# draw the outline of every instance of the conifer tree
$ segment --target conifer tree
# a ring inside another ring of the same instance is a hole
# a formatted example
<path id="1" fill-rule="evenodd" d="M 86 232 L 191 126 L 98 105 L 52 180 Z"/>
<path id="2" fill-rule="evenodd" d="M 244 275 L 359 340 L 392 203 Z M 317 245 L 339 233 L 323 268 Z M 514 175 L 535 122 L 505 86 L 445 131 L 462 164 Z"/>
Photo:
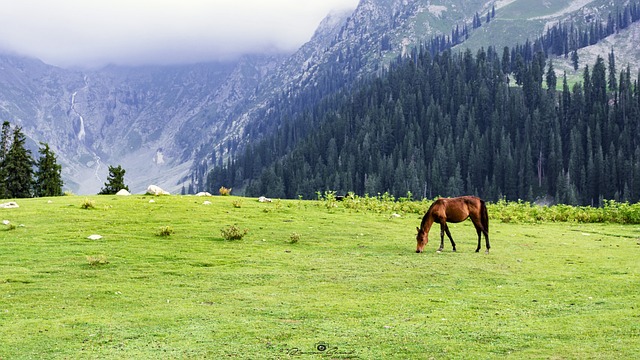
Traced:
<path id="1" fill-rule="evenodd" d="M 104 187 L 100 190 L 99 195 L 110 195 L 115 194 L 122 189 L 129 190 L 128 186 L 124 184 L 124 179 L 125 171 L 119 164 L 117 167 L 109 166 L 109 174 L 107 180 L 104 185 Z"/>
<path id="2" fill-rule="evenodd" d="M 35 195 L 40 197 L 51 196 L 61 196 L 63 183 L 61 175 L 61 166 L 57 162 L 56 156 L 50 148 L 48 144 L 40 142 L 41 146 L 39 150 L 40 157 L 37 162 L 37 166 L 35 184 Z"/>
<path id="3" fill-rule="evenodd" d="M 7 177 L 7 173 L 5 167 L 6 163 L 5 161 L 9 150 L 10 142 L 10 124 L 8 121 L 4 121 L 2 127 L 2 131 L 0 137 L 0 198 L 8 198 L 8 191 L 6 185 Z"/>
<path id="4" fill-rule="evenodd" d="M 577 71 L 579 67 L 579 57 L 577 51 L 578 50 L 574 50 L 571 55 L 571 59 L 573 66 L 574 70 Z"/>
<path id="5" fill-rule="evenodd" d="M 26 137 L 22 132 L 21 127 L 16 127 L 13 131 L 13 139 L 5 158 L 3 168 L 6 173 L 6 189 L 8 198 L 26 198 L 32 196 L 33 180 L 33 169 L 34 161 L 31 155 L 31 151 L 25 148 Z"/>

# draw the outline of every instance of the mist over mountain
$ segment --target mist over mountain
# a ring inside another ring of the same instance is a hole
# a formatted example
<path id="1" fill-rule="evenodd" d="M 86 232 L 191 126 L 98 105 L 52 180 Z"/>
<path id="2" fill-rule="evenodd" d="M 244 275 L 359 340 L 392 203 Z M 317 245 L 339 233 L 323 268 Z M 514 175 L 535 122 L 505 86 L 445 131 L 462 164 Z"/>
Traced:
<path id="1" fill-rule="evenodd" d="M 87 71 L 60 68 L 32 59 L 10 55 L 0 55 L 0 117 L 24 128 L 33 149 L 40 142 L 47 142 L 58 156 L 67 188 L 80 194 L 97 193 L 106 179 L 107 165 L 122 165 L 126 170 L 126 180 L 132 192 L 142 192 L 151 182 L 174 192 L 190 185 L 201 187 L 207 172 L 212 166 L 229 158 L 236 150 L 274 130 L 285 116 L 295 117 L 299 111 L 364 78 L 379 75 L 391 62 L 418 47 L 435 35 L 450 35 L 456 27 L 470 26 L 475 15 L 480 15 L 483 21 L 457 49 L 509 45 L 539 36 L 551 25 L 560 21 L 574 21 L 577 26 L 602 18 L 627 3 L 601 0 L 557 1 L 533 5 L 527 1 L 458 1 L 362 0 L 354 11 L 332 12 L 320 25 L 311 39 L 293 54 L 260 54 L 246 55 L 231 61 L 185 65 L 125 67 L 113 66 Z M 629 45 L 638 35 L 636 25 L 607 39 L 612 47 L 620 48 L 618 64 L 637 66 L 639 49 Z M 609 45 L 599 45 L 600 49 L 592 48 L 589 53 L 610 52 Z M 496 13 L 489 23 L 484 20 L 491 11 Z"/>

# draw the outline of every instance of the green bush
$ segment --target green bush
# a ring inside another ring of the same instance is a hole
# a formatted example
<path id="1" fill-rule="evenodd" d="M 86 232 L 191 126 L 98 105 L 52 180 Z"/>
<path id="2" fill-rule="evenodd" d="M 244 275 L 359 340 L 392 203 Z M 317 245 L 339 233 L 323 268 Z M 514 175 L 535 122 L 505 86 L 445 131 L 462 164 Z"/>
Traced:
<path id="1" fill-rule="evenodd" d="M 86 257 L 87 261 L 89 265 L 94 267 L 108 264 L 109 262 L 106 256 L 104 255 L 91 255 Z"/>
<path id="2" fill-rule="evenodd" d="M 81 206 L 82 209 L 95 209 L 95 203 L 94 201 L 87 198 L 85 198 L 82 203 Z"/>
<path id="3" fill-rule="evenodd" d="M 175 233 L 172 227 L 170 226 L 163 226 L 158 230 L 157 235 L 160 236 L 167 237 Z"/>
<path id="4" fill-rule="evenodd" d="M 293 232 L 290 236 L 288 241 L 286 241 L 290 244 L 294 244 L 299 242 L 301 238 L 301 235 L 295 232 Z"/>
<path id="5" fill-rule="evenodd" d="M 230 240 L 228 241 L 236 240 L 240 240 L 247 234 L 249 230 L 245 229 L 241 230 L 238 226 L 234 225 L 231 225 L 231 226 L 221 229 L 221 234 L 225 240 Z"/>

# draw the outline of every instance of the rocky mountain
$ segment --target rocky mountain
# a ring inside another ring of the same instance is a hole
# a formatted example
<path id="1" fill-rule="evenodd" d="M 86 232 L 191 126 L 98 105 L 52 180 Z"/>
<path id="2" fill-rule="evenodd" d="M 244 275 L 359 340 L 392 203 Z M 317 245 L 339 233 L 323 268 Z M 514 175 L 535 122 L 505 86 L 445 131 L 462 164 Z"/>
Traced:
<path id="1" fill-rule="evenodd" d="M 199 183 L 212 162 L 229 157 L 229 151 L 260 136 L 251 131 L 284 101 L 292 101 L 310 89 L 319 88 L 316 93 L 328 95 L 364 77 L 376 75 L 392 61 L 437 35 L 450 35 L 455 28 L 469 27 L 469 38 L 458 47 L 471 47 L 512 45 L 540 35 L 549 26 L 559 21 L 575 21 L 577 26 L 597 18 L 606 18 L 610 11 L 625 5 L 629 1 L 593 0 L 566 0 L 534 2 L 525 0 L 440 0 L 361 0 L 354 12 L 332 13 L 321 23 L 313 37 L 294 54 L 270 55 L 248 55 L 232 62 L 188 65 L 127 68 L 112 66 L 92 71 L 55 68 L 36 60 L 7 55 L 0 55 L 0 117 L 22 126 L 34 149 L 40 141 L 49 143 L 62 165 L 66 187 L 78 193 L 97 193 L 105 180 L 108 165 L 122 165 L 127 171 L 125 179 L 133 192 L 142 192 L 151 182 L 174 192 L 191 182 Z M 612 46 L 638 34 L 637 30 L 630 29 L 615 35 L 618 40 L 610 39 Z M 640 50 L 632 46 L 624 53 L 636 62 Z M 472 20 L 480 14 L 483 25 L 471 31 Z M 491 11 L 496 13 L 488 22 L 483 20 Z M 334 80 L 330 85 L 325 84 L 328 77 Z M 607 44 L 604 55 L 611 51 Z"/>
<path id="2" fill-rule="evenodd" d="M 143 191 L 151 182 L 175 190 L 190 169 L 193 149 L 213 132 L 223 132 L 224 123 L 241 103 L 252 96 L 258 84 L 280 60 L 272 56 L 246 56 L 235 62 L 173 66 L 128 68 L 111 66 L 97 71 L 66 70 L 47 65 L 37 60 L 4 55 L 0 57 L 0 117 L 22 127 L 35 149 L 38 142 L 47 142 L 58 156 L 67 188 L 79 193 L 96 193 L 105 182 L 108 165 L 121 165 L 127 170 L 126 179 L 132 191 Z"/>

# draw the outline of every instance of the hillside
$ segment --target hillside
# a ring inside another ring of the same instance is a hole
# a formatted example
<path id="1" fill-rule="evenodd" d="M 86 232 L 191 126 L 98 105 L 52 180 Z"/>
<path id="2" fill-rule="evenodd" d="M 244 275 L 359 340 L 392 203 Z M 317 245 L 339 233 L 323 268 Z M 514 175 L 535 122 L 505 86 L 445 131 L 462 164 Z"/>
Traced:
<path id="1" fill-rule="evenodd" d="M 576 25 L 601 17 L 620 7 L 622 3 L 601 0 L 544 2 L 532 6 L 526 1 L 440 1 L 363 0 L 352 13 L 331 13 L 319 26 L 313 37 L 294 54 L 264 55 L 248 55 L 229 63 L 215 63 L 178 66 L 125 68 L 113 66 L 98 70 L 84 71 L 51 67 L 36 60 L 4 55 L 0 59 L 0 116 L 22 127 L 34 146 L 40 141 L 48 142 L 60 158 L 67 188 L 80 193 L 96 193 L 104 181 L 107 165 L 122 165 L 127 171 L 127 181 L 134 192 L 141 192 L 149 183 L 156 183 L 174 192 L 187 185 L 202 190 L 207 173 L 212 166 L 232 158 L 248 144 L 274 133 L 286 120 L 300 116 L 336 93 L 370 77 L 382 75 L 393 61 L 418 49 L 435 35 L 448 36 L 457 28 L 469 27 L 469 38 L 459 48 L 471 47 L 474 52 L 481 47 L 508 45 L 541 35 L 546 27 L 559 21 L 575 21 Z M 640 50 L 627 45 L 625 51 L 620 50 L 618 64 L 634 64 Z M 630 29 L 616 34 L 611 45 L 633 44 L 634 32 Z M 496 15 L 477 29 L 470 28 L 475 15 L 483 19 L 493 9 Z M 593 53 L 605 50 L 603 56 L 610 52 L 608 44 L 589 50 Z M 582 64 L 594 63 L 585 55 Z M 558 62 L 559 75 L 563 66 Z"/>
<path id="2" fill-rule="evenodd" d="M 66 188 L 81 193 L 96 193 L 106 180 L 107 165 L 122 165 L 127 171 L 127 180 L 133 191 L 142 191 L 151 183 L 158 183 L 175 191 L 190 169 L 194 147 L 208 137 L 208 132 L 202 132 L 204 128 L 220 132 L 237 106 L 251 96 L 257 85 L 278 59 L 273 57 L 245 57 L 234 63 L 217 63 L 183 66 L 141 67 L 131 68 L 111 66 L 100 70 L 90 71 L 60 69 L 35 60 L 10 56 L 0 56 L 0 116 L 23 128 L 24 133 L 31 139 L 32 148 L 39 142 L 47 142 L 58 156 L 62 165 Z M 212 123 L 211 118 L 218 120 Z"/>

